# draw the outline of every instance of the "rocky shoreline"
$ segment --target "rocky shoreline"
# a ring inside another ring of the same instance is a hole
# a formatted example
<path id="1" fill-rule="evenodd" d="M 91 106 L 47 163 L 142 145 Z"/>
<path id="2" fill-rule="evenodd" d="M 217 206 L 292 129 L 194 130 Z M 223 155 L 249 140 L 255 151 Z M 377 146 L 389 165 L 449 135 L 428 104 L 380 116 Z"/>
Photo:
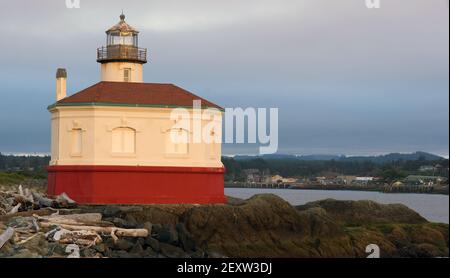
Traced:
<path id="1" fill-rule="evenodd" d="M 14 258 L 33 257 L 45 258 L 69 256 L 68 247 L 73 247 L 73 243 L 88 242 L 88 244 L 78 244 L 80 257 L 98 258 L 107 257 L 132 258 L 199 258 L 206 257 L 263 258 L 275 257 L 296 258 L 328 258 L 345 257 L 362 258 L 367 257 L 366 246 L 372 244 L 379 245 L 381 257 L 448 257 L 449 224 L 431 223 L 404 205 L 383 205 L 370 201 L 340 201 L 328 199 L 295 207 L 275 195 L 261 194 L 246 200 L 237 199 L 229 197 L 228 204 L 222 205 L 161 205 L 127 206 L 102 205 L 92 206 L 71 204 L 65 207 L 57 202 L 52 202 L 49 207 L 35 205 L 21 208 L 16 212 L 0 215 L 0 236 L 10 228 L 20 231 L 26 228 L 30 229 L 25 236 L 14 235 L 0 247 L 0 257 L 10 257 Z M 78 218 L 85 214 L 98 217 L 96 224 L 104 227 L 95 233 L 84 233 L 82 239 L 79 232 L 67 232 L 65 240 L 55 236 L 56 232 L 62 233 L 67 227 L 56 222 L 66 219 L 65 215 L 71 215 Z M 149 232 L 132 237 L 124 236 L 116 236 L 112 233 L 105 233 L 104 229 L 128 229 L 132 231 Z M 0 194 L 0 198 L 9 202 L 12 208 L 17 200 L 12 200 L 10 195 Z M 36 228 L 31 224 L 37 222 Z M 44 221 L 54 221 L 49 224 Z"/>

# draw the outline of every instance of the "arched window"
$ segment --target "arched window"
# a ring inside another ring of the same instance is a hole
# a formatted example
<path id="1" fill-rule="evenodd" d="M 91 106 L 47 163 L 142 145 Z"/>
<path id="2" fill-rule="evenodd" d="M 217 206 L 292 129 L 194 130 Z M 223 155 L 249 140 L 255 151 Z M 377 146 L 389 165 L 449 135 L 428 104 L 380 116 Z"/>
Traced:
<path id="1" fill-rule="evenodd" d="M 135 153 L 135 135 L 136 133 L 134 129 L 126 127 L 120 127 L 112 130 L 112 152 L 115 153 L 124 153 L 131 154 Z"/>
<path id="2" fill-rule="evenodd" d="M 82 153 L 82 132 L 83 132 L 81 128 L 75 128 L 71 130 L 71 155 L 76 156 L 80 156 Z"/>
<path id="3" fill-rule="evenodd" d="M 166 143 L 166 150 L 167 154 L 184 155 L 188 154 L 189 148 L 189 133 L 187 130 L 181 129 L 171 129 L 165 134 L 167 134 Z"/>

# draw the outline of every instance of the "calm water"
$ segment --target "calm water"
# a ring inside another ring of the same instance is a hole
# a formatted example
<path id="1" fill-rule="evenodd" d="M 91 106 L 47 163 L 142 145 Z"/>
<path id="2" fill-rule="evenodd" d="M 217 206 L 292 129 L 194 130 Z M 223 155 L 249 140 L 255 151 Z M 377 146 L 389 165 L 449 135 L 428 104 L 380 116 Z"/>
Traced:
<path id="1" fill-rule="evenodd" d="M 301 190 L 279 189 L 257 189 L 225 188 L 226 195 L 234 197 L 246 199 L 256 194 L 267 193 L 276 194 L 293 205 L 301 205 L 310 202 L 330 198 L 340 200 L 371 200 L 380 203 L 387 204 L 398 203 L 403 204 L 414 210 L 431 222 L 449 223 L 449 195 L 427 194 L 404 194 L 400 193 L 392 194 L 375 192 L 353 191 L 342 191 L 332 190 L 328 191 L 322 190 Z"/>

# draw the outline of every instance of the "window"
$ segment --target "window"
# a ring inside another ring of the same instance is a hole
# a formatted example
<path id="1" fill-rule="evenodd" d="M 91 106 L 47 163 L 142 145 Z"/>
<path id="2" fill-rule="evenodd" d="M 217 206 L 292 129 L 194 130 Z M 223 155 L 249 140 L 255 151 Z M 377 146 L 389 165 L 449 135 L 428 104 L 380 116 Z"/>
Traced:
<path id="1" fill-rule="evenodd" d="M 121 128 L 117 128 L 112 131 L 112 151 L 113 153 L 117 153 L 134 154 L 135 152 L 135 133 L 136 133 L 134 129 L 125 127 L 119 127 Z"/>
<path id="2" fill-rule="evenodd" d="M 130 82 L 131 80 L 131 69 L 129 68 L 125 68 L 124 71 L 124 82 Z"/>
<path id="3" fill-rule="evenodd" d="M 172 129 L 167 133 L 166 150 L 167 154 L 184 155 L 188 154 L 189 132 L 185 130 L 181 129 Z"/>
<path id="4" fill-rule="evenodd" d="M 82 152 L 82 129 L 73 129 L 71 133 L 71 155 L 80 156 Z"/>

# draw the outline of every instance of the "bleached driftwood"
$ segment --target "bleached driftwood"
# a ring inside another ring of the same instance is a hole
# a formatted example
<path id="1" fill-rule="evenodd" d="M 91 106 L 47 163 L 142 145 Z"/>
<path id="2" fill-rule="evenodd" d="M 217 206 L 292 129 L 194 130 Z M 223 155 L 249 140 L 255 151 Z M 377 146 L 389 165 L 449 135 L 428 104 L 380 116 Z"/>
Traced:
<path id="1" fill-rule="evenodd" d="M 17 213 L 22 204 L 20 203 L 19 203 L 11 209 L 8 213 L 9 214 L 13 214 Z"/>
<path id="2" fill-rule="evenodd" d="M 26 211 L 18 212 L 14 214 L 2 215 L 0 215 L 0 222 L 5 222 L 12 218 L 17 217 L 26 217 L 34 215 L 48 215 L 52 213 L 52 211 L 48 209 L 50 208 L 45 208 L 43 209 L 38 210 Z"/>
<path id="3" fill-rule="evenodd" d="M 42 221 L 51 222 L 57 224 L 63 224 L 81 226 L 98 226 L 107 227 L 114 226 L 113 223 L 101 220 L 102 216 L 100 213 L 87 213 L 83 214 L 71 214 L 65 215 L 53 214 L 49 216 L 43 216 L 43 217 L 35 215 L 38 220 L 42 222 Z"/>
<path id="4" fill-rule="evenodd" d="M 2 248 L 7 241 L 13 237 L 15 230 L 13 228 L 9 227 L 8 227 L 6 231 L 0 235 L 0 249 Z"/>
<path id="5" fill-rule="evenodd" d="M 42 207 L 52 207 L 56 202 L 54 200 L 44 197 L 40 194 L 35 192 L 32 192 L 32 195 L 35 201 Z"/>
<path id="6" fill-rule="evenodd" d="M 34 203 L 34 200 L 33 199 L 28 197 L 24 195 L 17 194 L 13 194 L 13 195 L 15 202 L 20 203 Z"/>
<path id="7" fill-rule="evenodd" d="M 57 231 L 56 231 L 53 236 L 53 240 L 63 244 L 78 244 L 82 245 L 91 246 L 99 243 L 103 241 L 101 237 L 98 233 L 94 231 L 90 231 L 82 230 L 72 231 L 65 229 L 61 229 Z"/>
<path id="8" fill-rule="evenodd" d="M 90 231 L 94 231 L 98 233 L 112 234 L 112 232 L 115 236 L 136 237 L 148 237 L 148 229 L 127 229 L 115 227 L 110 227 L 88 226 L 81 226 L 77 225 L 63 224 L 55 222 L 41 222 L 41 226 L 47 228 L 53 226 L 60 226 L 61 228 L 73 231 L 82 230 Z"/>
<path id="9" fill-rule="evenodd" d="M 43 233 L 37 233 L 17 243 L 16 244 L 16 245 L 20 245 L 24 244 L 34 238 Z"/>
<path id="10" fill-rule="evenodd" d="M 40 230 L 40 228 L 35 217 L 34 219 L 33 217 L 32 222 L 33 226 L 36 232 L 39 232 Z"/>
<path id="11" fill-rule="evenodd" d="M 56 201 L 60 204 L 73 205 L 77 203 L 72 199 L 64 192 L 63 193 L 58 196 L 57 195 Z"/>
<path id="12" fill-rule="evenodd" d="M 82 223 L 87 222 L 100 222 L 102 218 L 102 214 L 98 213 L 86 213 L 82 214 L 73 214 L 61 215 L 59 214 L 55 215 L 43 216 L 35 215 L 35 217 L 39 220 L 55 222 L 63 221 L 82 222 Z"/>

